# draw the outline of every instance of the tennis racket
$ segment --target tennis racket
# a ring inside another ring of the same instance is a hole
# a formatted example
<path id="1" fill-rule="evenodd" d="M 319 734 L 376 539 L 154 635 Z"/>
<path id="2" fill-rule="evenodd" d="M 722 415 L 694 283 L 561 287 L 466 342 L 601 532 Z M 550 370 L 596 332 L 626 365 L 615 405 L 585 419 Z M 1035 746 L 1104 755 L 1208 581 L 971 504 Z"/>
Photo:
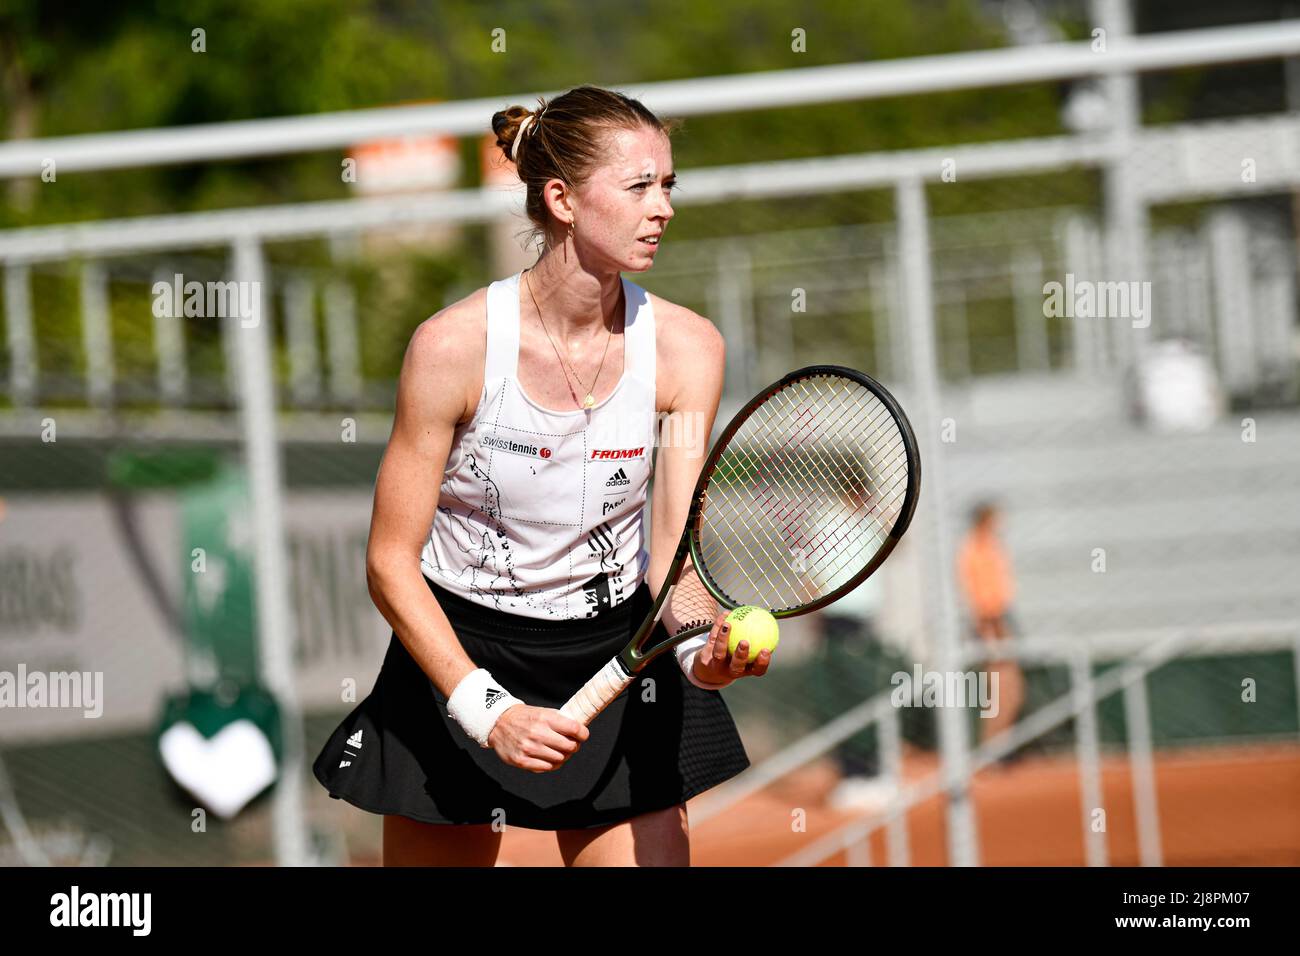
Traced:
<path id="1" fill-rule="evenodd" d="M 805 614 L 828 605 L 855 588 L 886 559 L 910 523 L 919 493 L 920 463 L 914 434 L 900 406 L 885 388 L 864 373 L 840 366 L 816 365 L 793 371 L 755 396 L 734 416 L 710 451 L 694 491 L 684 529 L 660 594 L 632 640 L 560 709 L 567 716 L 588 725 L 656 657 L 691 637 L 711 631 L 718 604 L 729 610 L 742 605 L 762 606 L 779 619 Z M 654 644 L 650 639 L 671 601 L 675 618 L 689 625 Z M 699 583 L 687 588 L 685 608 L 675 598 L 685 572 L 693 568 Z"/>

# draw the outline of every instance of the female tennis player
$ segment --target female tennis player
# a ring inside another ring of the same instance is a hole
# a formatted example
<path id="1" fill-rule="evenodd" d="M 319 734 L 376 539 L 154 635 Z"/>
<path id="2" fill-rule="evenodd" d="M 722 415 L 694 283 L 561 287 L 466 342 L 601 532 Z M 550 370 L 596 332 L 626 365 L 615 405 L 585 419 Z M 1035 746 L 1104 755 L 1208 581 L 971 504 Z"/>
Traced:
<path id="1" fill-rule="evenodd" d="M 313 766 L 330 795 L 383 816 L 384 865 L 494 865 L 505 826 L 555 831 L 565 865 L 689 865 L 688 799 L 742 772 L 750 763 L 719 689 L 739 677 L 764 675 L 772 652 L 749 659 L 745 643 L 729 655 L 723 613 L 712 600 L 676 599 L 658 624 L 671 630 L 712 621 L 712 630 L 659 657 L 587 727 L 557 709 L 632 638 L 664 580 L 705 458 L 724 380 L 724 341 L 710 321 L 624 281 L 620 273 L 650 270 L 673 212 L 672 126 L 624 95 L 584 85 L 530 111 L 518 105 L 493 115 L 492 130 L 527 186 L 526 208 L 541 254 L 534 265 L 441 310 L 414 331 L 400 375 L 394 425 L 377 479 L 367 558 L 369 592 L 394 632 L 371 694 L 337 727 Z M 656 464 L 648 552 L 643 517 L 653 460 Z"/>

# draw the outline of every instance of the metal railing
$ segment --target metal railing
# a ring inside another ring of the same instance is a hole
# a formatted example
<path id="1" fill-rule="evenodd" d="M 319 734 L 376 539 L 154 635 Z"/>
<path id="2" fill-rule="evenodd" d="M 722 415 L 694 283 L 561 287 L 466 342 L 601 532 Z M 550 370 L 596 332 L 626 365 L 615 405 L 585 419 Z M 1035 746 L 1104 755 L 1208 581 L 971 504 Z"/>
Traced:
<path id="1" fill-rule="evenodd" d="M 974 774 L 1069 721 L 1075 719 L 1085 853 L 1088 866 L 1108 865 L 1105 833 L 1092 827 L 1090 813 L 1104 804 L 1100 782 L 1100 750 L 1095 705 L 1117 692 L 1123 692 L 1141 866 L 1159 866 L 1162 862 L 1150 711 L 1146 690 L 1147 675 L 1175 659 L 1231 652 L 1292 651 L 1295 668 L 1295 681 L 1300 699 L 1300 620 L 1042 638 L 1029 638 L 974 644 L 964 649 L 962 668 L 995 659 L 1068 664 L 1072 689 L 972 750 L 965 773 L 952 773 L 946 766 L 900 788 L 881 809 L 845 824 L 774 865 L 813 866 L 841 852 L 848 853 L 849 865 L 870 865 L 869 836 L 884 827 L 889 866 L 908 865 L 910 856 L 906 822 L 907 812 L 932 798 L 968 792 Z M 699 799 L 691 812 L 692 825 L 699 825 L 812 762 L 867 728 L 878 725 L 883 776 L 901 783 L 903 768 L 899 711 L 892 701 L 893 691 L 886 691 L 863 703 Z M 1094 678 L 1093 664 L 1116 659 L 1117 665 Z"/>

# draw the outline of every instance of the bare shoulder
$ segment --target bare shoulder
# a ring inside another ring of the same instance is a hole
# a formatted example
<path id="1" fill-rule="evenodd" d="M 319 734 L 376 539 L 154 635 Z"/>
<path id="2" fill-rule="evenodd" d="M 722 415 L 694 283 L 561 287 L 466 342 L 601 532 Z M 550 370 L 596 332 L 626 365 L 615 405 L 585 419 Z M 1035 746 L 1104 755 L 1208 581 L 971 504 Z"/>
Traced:
<path id="1" fill-rule="evenodd" d="M 723 349 L 723 338 L 713 322 L 690 309 L 648 293 L 656 319 L 656 331 L 661 353 L 667 345 L 670 354 L 684 356 L 698 354 L 702 352 L 711 357 L 718 357 Z"/>
<path id="2" fill-rule="evenodd" d="M 403 377 L 413 376 L 418 390 L 436 385 L 436 391 L 449 399 L 454 396 L 461 406 L 459 421 L 468 421 L 472 416 L 483 386 L 486 345 L 486 302 L 487 288 L 483 287 L 442 309 L 422 322 L 412 334 L 402 371 Z"/>
<path id="3" fill-rule="evenodd" d="M 656 319 L 656 337 L 658 410 L 674 410 L 687 395 L 701 389 L 706 392 L 720 391 L 725 368 L 725 344 L 721 334 L 712 321 L 688 308 L 648 293 Z"/>

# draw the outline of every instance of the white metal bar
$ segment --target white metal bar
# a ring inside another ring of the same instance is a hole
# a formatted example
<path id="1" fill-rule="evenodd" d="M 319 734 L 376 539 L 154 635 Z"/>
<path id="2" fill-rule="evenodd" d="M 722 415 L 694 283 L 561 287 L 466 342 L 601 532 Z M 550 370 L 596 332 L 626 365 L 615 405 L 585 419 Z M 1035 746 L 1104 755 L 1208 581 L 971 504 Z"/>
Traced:
<path id="1" fill-rule="evenodd" d="M 1086 866 L 1107 866 L 1107 842 L 1106 829 L 1097 830 L 1094 825 L 1094 814 L 1100 810 L 1104 821 L 1106 812 L 1101 782 L 1098 731 L 1095 709 L 1095 698 L 1092 686 L 1091 661 L 1085 647 L 1070 656 L 1071 686 L 1074 700 L 1076 735 L 1076 753 L 1078 762 L 1084 843 Z"/>
<path id="2" fill-rule="evenodd" d="M 933 281 L 925 186 L 919 179 L 901 180 L 896 191 L 896 211 L 904 326 L 909 348 L 911 406 L 908 413 L 915 426 L 925 478 L 928 505 L 918 516 L 923 559 L 932 596 L 926 607 L 927 629 L 935 638 L 934 652 L 939 671 L 955 672 L 961 659 L 958 616 L 952 583 L 951 536 L 947 525 L 946 465 L 939 440 L 943 410 L 936 345 L 937 325 L 932 295 Z M 963 710 L 943 706 L 938 713 L 940 746 L 948 796 L 947 829 L 950 864 L 969 867 L 978 863 L 977 835 L 969 792 L 969 744 Z"/>
<path id="3" fill-rule="evenodd" d="M 1101 675 L 1090 687 L 1090 701 L 1081 701 L 1072 690 L 1056 700 L 1026 716 L 1011 728 L 1001 733 L 976 749 L 969 770 L 971 774 L 991 764 L 1001 756 L 1065 723 L 1094 701 L 1109 697 L 1137 675 L 1144 674 L 1162 665 L 1196 637 L 1195 631 L 1186 630 L 1163 635 L 1137 648 L 1130 667 L 1115 667 Z M 850 843 L 862 839 L 885 822 L 884 815 L 849 823 L 817 839 L 802 850 L 778 862 L 776 866 L 806 866 L 813 865 L 842 850 Z M 948 773 L 943 767 L 905 788 L 898 799 L 903 807 L 909 809 L 949 790 Z M 1063 648 L 1062 658 L 1069 660 L 1074 649 Z M 1293 633 L 1294 622 L 1286 622 L 1285 627 Z M 741 775 L 741 786 L 749 772 Z M 718 805 L 717 812 L 724 810 L 726 805 Z"/>
<path id="4" fill-rule="evenodd" d="M 1278 57 L 1300 53 L 1300 20 L 1282 20 L 1268 23 L 1173 32 L 1110 40 L 1105 55 L 1093 51 L 1089 41 L 981 51 L 620 86 L 651 109 L 666 116 L 700 115 L 999 86 Z M 62 172 L 190 162 L 207 162 L 346 147 L 368 139 L 415 134 L 486 135 L 491 114 L 512 102 L 531 103 L 563 91 L 552 90 L 431 105 L 406 106 L 160 129 L 94 134 L 12 142 L 0 145 L 0 177 L 36 176 L 44 160 L 54 158 Z"/>
<path id="5" fill-rule="evenodd" d="M 31 313 L 30 271 L 24 264 L 11 264 L 5 268 L 4 290 L 6 333 L 10 364 L 9 373 L 10 398 L 15 406 L 24 407 L 33 405 L 36 392 L 38 369 Z"/>
<path id="6" fill-rule="evenodd" d="M 887 381 L 901 376 L 903 370 L 897 369 L 893 356 L 896 344 L 891 325 L 893 320 L 893 303 L 887 287 L 886 271 L 889 264 L 885 261 L 869 261 L 867 267 L 868 300 L 873 332 L 875 369 L 876 376 Z"/>
<path id="7" fill-rule="evenodd" d="M 1139 850 L 1140 866 L 1163 866 L 1162 847 L 1152 744 L 1151 719 L 1146 690 L 1146 674 L 1139 668 L 1134 670 L 1131 682 L 1124 687 L 1124 704 L 1127 728 L 1129 759 Z"/>
<path id="8" fill-rule="evenodd" d="M 302 274 L 291 276 L 284 284 L 285 317 L 291 394 L 296 403 L 310 403 L 319 399 L 321 383 L 320 352 L 317 340 L 314 306 L 314 287 L 310 278 Z"/>
<path id="9" fill-rule="evenodd" d="M 726 352 L 727 367 L 726 379 L 730 387 L 742 395 L 752 394 L 756 387 L 753 381 L 751 362 L 754 353 L 752 316 L 751 263 L 749 254 L 739 242 L 725 243 L 719 248 L 715 262 L 715 277 L 711 288 L 711 312 L 727 345 Z"/>
<path id="10" fill-rule="evenodd" d="M 1108 237 L 1105 247 L 1107 280 L 1144 280 L 1148 278 L 1147 245 L 1150 228 L 1149 212 L 1140 187 L 1140 165 L 1132 160 L 1133 149 L 1140 135 L 1141 117 L 1137 78 L 1127 71 L 1112 71 L 1104 81 L 1110 116 L 1109 138 L 1114 149 L 1112 158 L 1105 164 L 1103 198 L 1105 208 L 1104 227 Z M 1106 30 L 1108 51 L 1117 44 L 1125 46 L 1132 42 L 1133 24 L 1128 0 L 1092 0 L 1094 22 Z M 1126 367 L 1143 348 L 1149 337 L 1146 330 L 1127 324 L 1121 327 L 1112 320 L 1117 334 L 1113 338 L 1121 364 Z"/>
<path id="11" fill-rule="evenodd" d="M 902 736 L 898 708 L 891 707 L 882 713 L 877 728 L 881 757 L 881 764 L 886 778 L 901 788 L 904 777 L 902 761 Z M 896 867 L 909 865 L 910 849 L 907 825 L 907 808 L 894 794 L 886 813 L 886 834 L 888 865 Z"/>
<path id="12" fill-rule="evenodd" d="M 256 234 L 265 241 L 322 237 L 418 222 L 487 222 L 511 215 L 511 195 L 499 189 L 469 189 L 420 195 L 343 200 L 25 228 L 0 231 L 0 261 L 19 262 L 55 261 L 82 255 L 99 257 L 164 250 L 171 252 L 231 243 L 243 235 Z M 936 181 L 944 159 L 955 158 L 964 180 L 1101 165 L 1118 157 L 1113 144 L 1098 136 L 1065 136 L 985 144 L 975 144 L 685 170 L 692 188 L 673 201 L 675 206 L 701 205 L 736 199 L 757 199 L 893 187 L 900 177 Z M 1201 131 L 1215 125 L 1196 123 L 1142 131 L 1135 141 L 1132 174 L 1142 199 L 1165 202 L 1208 194 L 1231 194 L 1243 189 L 1239 176 L 1212 170 L 1194 177 L 1179 177 L 1178 171 L 1191 153 L 1225 153 L 1207 144 Z M 1300 117 L 1288 115 L 1232 123 L 1234 154 L 1260 156 L 1261 177 L 1268 176 L 1271 189 L 1300 186 L 1300 158 L 1288 144 L 1300 140 Z M 1265 187 L 1253 184 L 1246 188 L 1257 191 Z"/>
<path id="13" fill-rule="evenodd" d="M 160 310 L 156 307 L 152 311 L 155 354 L 157 361 L 157 376 L 160 400 L 165 404 L 174 406 L 183 404 L 187 393 L 188 379 L 187 374 L 183 307 L 185 278 L 181 275 L 181 301 L 173 304 L 172 308 Z M 172 287 L 178 273 L 164 266 L 160 266 L 154 271 L 153 280 L 155 284 L 160 282 Z"/>
<path id="14" fill-rule="evenodd" d="M 1250 254 L 1247 225 L 1238 209 L 1222 208 L 1210 212 L 1205 228 L 1209 243 L 1215 305 L 1217 358 L 1225 389 L 1230 394 L 1250 392 L 1258 380 L 1258 367 L 1254 336 L 1255 328 Z"/>
<path id="15" fill-rule="evenodd" d="M 950 306 L 950 314 L 953 318 L 947 323 L 940 322 L 937 327 L 940 331 L 938 338 L 937 372 L 941 382 L 943 377 L 943 358 L 946 353 L 955 357 L 958 381 L 964 382 L 972 377 L 971 341 L 967 307 L 967 299 L 965 287 L 959 282 L 955 282 L 951 285 L 953 290 L 945 303 Z M 942 331 L 946 323 L 951 334 L 946 343 Z"/>
<path id="16" fill-rule="evenodd" d="M 335 278 L 328 282 L 325 292 L 325 323 L 327 352 L 329 361 L 329 384 L 331 397 L 346 405 L 354 404 L 361 396 L 361 367 L 355 293 L 351 285 L 345 279 Z"/>
<path id="17" fill-rule="evenodd" d="M 92 406 L 103 407 L 110 405 L 113 400 L 114 359 L 110 306 L 108 269 L 104 263 L 91 261 L 84 264 L 81 271 L 81 303 L 83 347 L 85 352 L 87 375 L 86 379 L 87 399 Z"/>
<path id="18" fill-rule="evenodd" d="M 294 633 L 282 504 L 283 487 L 277 438 L 269 321 L 265 318 L 265 302 L 258 297 L 255 322 L 233 315 L 225 319 L 238 352 L 239 403 L 252 501 L 259 651 L 263 679 L 280 704 L 284 754 L 280 777 L 273 797 L 272 822 L 278 866 L 303 866 L 311 856 L 305 824 L 303 783 L 305 762 L 302 716 L 295 682 Z M 235 279 L 261 290 L 266 270 L 260 245 L 251 236 L 235 244 L 233 251 Z"/>
<path id="19" fill-rule="evenodd" d="M 1064 271 L 1051 277 L 1064 287 L 1068 272 L 1091 280 L 1102 277 L 1095 252 L 1098 242 L 1094 224 L 1082 215 L 1071 214 L 1059 224 Z M 1070 336 L 1072 365 L 1078 372 L 1090 376 L 1100 375 L 1109 363 L 1105 359 L 1105 347 L 1099 332 L 1099 322 L 1076 319 L 1065 319 Z"/>
<path id="20" fill-rule="evenodd" d="M 1041 253 L 1031 247 L 1017 244 L 1012 255 L 1013 312 L 1015 323 L 1017 363 L 1023 369 L 1046 371 L 1050 369 L 1050 351 L 1043 305 L 1043 266 Z"/>
<path id="21" fill-rule="evenodd" d="M 170 252 L 232 244 L 251 234 L 265 241 L 327 236 L 373 228 L 420 222 L 484 222 L 506 214 L 508 197 L 502 192 L 485 189 L 469 189 L 420 195 L 332 201 L 88 222 L 52 227 L 34 227 L 0 232 L 0 260 L 35 262 L 66 259 L 78 255 L 110 256 L 164 250 Z"/>

